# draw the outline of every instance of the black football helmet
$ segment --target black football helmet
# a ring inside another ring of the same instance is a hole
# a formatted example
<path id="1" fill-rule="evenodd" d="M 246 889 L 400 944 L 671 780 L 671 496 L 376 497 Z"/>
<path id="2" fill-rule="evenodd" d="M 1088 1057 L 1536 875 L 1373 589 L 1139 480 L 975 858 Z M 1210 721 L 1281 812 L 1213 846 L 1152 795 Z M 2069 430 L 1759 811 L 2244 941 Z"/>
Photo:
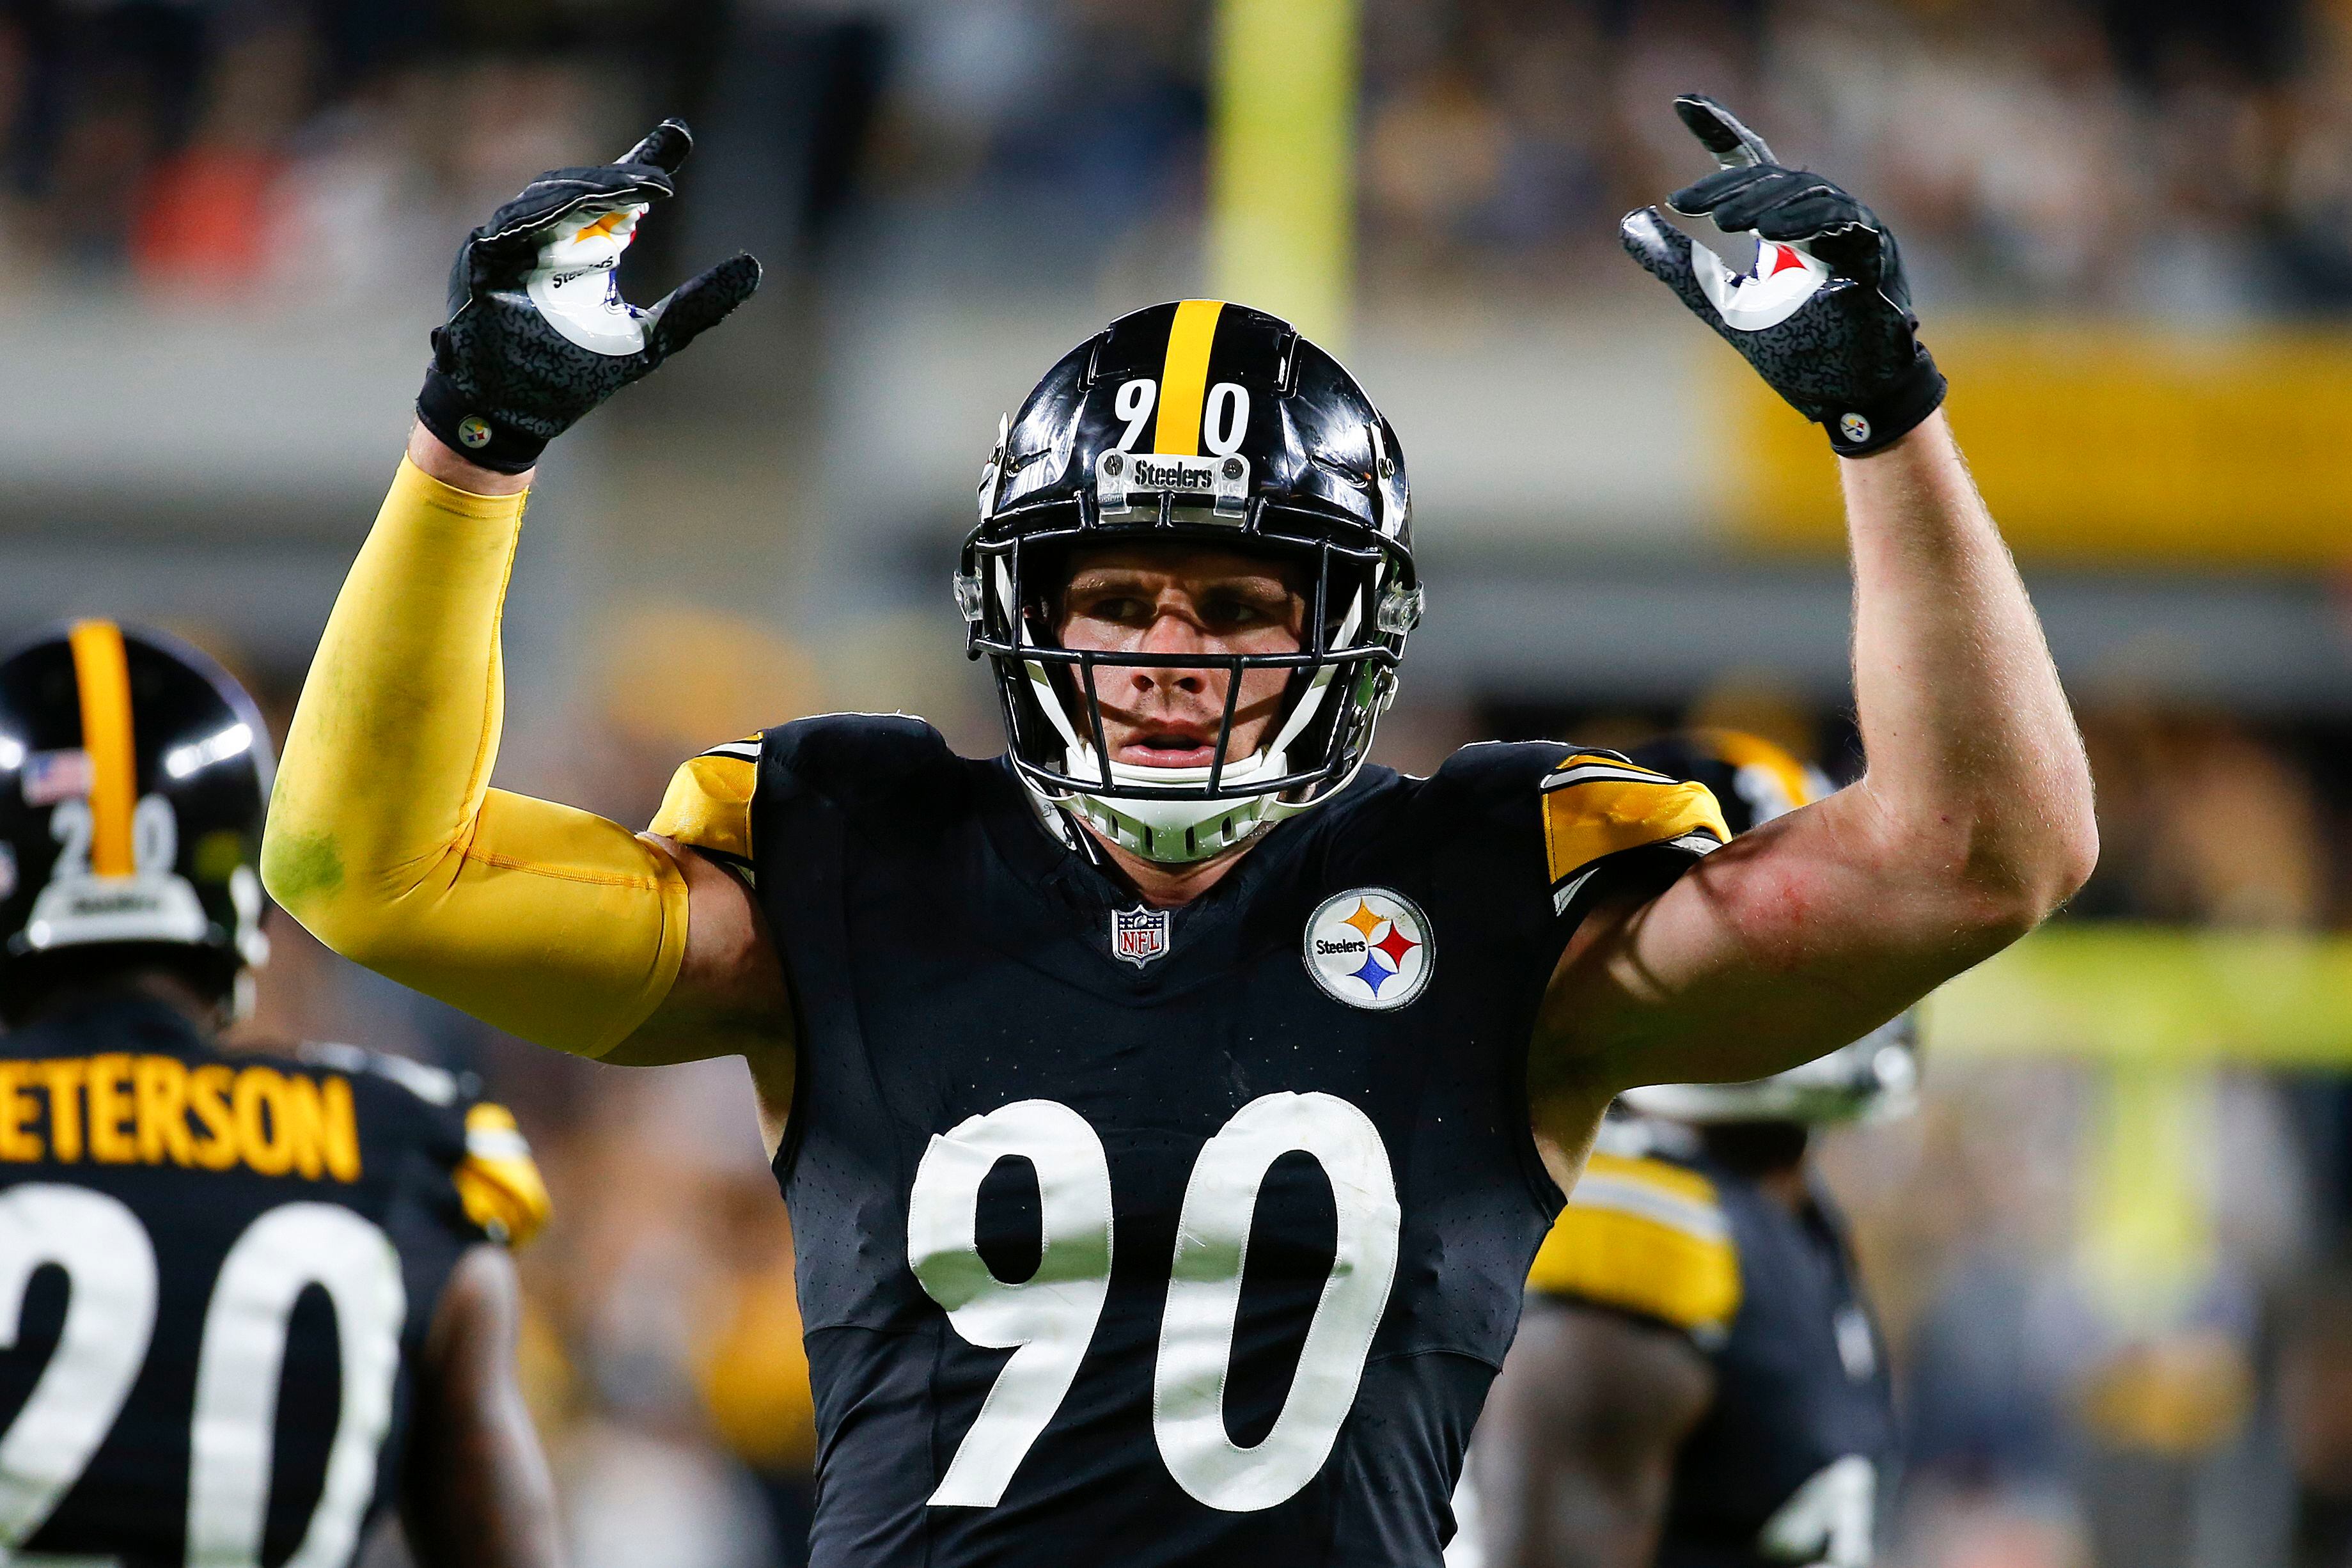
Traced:
<path id="1" fill-rule="evenodd" d="M 1907 1113 L 1916 1104 L 1919 1066 L 1917 1010 L 1914 1007 L 1855 1041 L 1806 1064 L 1761 1079 L 1739 1083 L 1651 1085 L 1625 1091 L 1621 1098 L 1634 1110 L 1690 1123 L 1780 1121 L 1809 1123 L 1884 1120 Z M 1642 765 L 1706 785 L 1721 805 L 1727 825 L 1735 836 L 1828 795 L 1832 787 L 1819 769 L 1761 737 L 1728 730 L 1699 729 L 1669 735 L 1633 749 L 1628 754 Z"/>
<path id="2" fill-rule="evenodd" d="M 1347 370 L 1280 319 L 1234 304 L 1188 300 L 1126 315 L 1061 359 L 1002 427 L 979 484 L 980 525 L 966 538 L 955 584 L 971 657 L 991 659 L 1013 763 L 1040 798 L 1075 812 L 1136 854 L 1172 864 L 1202 859 L 1344 788 L 1366 756 L 1423 601 L 1411 550 L 1409 488 L 1396 434 Z M 1305 564 L 1311 595 L 1303 648 L 1283 655 L 1105 653 L 1061 647 L 1051 611 L 1073 545 L 1139 540 L 1277 553 Z M 1171 665 L 1228 671 L 1224 711 L 1209 765 L 1160 769 L 1110 759 L 1097 700 L 1099 671 Z M 1230 754 L 1242 674 L 1252 668 L 1286 670 L 1286 689 L 1265 744 L 1247 758 Z"/>
<path id="3" fill-rule="evenodd" d="M 205 986 L 232 1013 L 242 1008 L 252 971 L 267 960 L 257 852 L 274 764 L 267 729 L 250 697 L 207 657 L 163 634 L 88 619 L 27 642 L 0 664 L 0 1011 L 7 1011 L 61 966 L 162 960 Z"/>

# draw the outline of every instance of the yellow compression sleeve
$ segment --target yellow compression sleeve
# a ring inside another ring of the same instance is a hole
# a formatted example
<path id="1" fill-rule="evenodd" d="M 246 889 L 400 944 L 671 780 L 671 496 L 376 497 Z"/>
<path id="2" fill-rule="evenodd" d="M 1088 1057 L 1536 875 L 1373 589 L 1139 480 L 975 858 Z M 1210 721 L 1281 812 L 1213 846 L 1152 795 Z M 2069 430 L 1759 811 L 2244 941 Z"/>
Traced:
<path id="1" fill-rule="evenodd" d="M 488 787 L 500 737 L 504 695 L 499 627 L 525 498 L 478 496 L 441 484 L 405 461 L 344 585 L 309 673 L 278 775 L 261 860 L 264 881 L 278 902 L 332 950 L 506 1030 L 575 1054 L 599 1057 L 637 1030 L 671 990 L 685 951 L 688 890 L 679 868 L 660 846 L 591 813 Z"/>

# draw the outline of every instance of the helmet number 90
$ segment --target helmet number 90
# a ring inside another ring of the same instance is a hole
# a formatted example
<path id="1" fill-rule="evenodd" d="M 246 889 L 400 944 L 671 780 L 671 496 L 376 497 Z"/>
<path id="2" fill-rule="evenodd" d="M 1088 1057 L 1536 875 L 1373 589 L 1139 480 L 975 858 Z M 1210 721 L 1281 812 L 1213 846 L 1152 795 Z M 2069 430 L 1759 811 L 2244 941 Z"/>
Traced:
<path id="1" fill-rule="evenodd" d="M 1209 453 L 1221 458 L 1239 451 L 1248 429 L 1252 401 L 1247 389 L 1239 384 L 1225 381 L 1209 389 L 1202 405 L 1201 442 Z M 1114 398 L 1114 416 L 1127 423 L 1117 446 L 1120 451 L 1134 450 L 1153 414 L 1159 397 L 1159 383 L 1147 377 L 1122 382 Z"/>
<path id="2" fill-rule="evenodd" d="M 1132 450 L 1153 410 L 1157 397 L 1158 386 L 1156 382 L 1148 378 L 1138 378 L 1122 383 L 1116 395 L 1114 411 L 1118 417 L 1128 422 L 1118 446 L 1123 451 Z"/>
<path id="3" fill-rule="evenodd" d="M 1236 383 L 1219 383 L 1209 392 L 1203 412 L 1202 439 L 1210 453 L 1221 457 L 1233 455 L 1239 449 L 1248 428 L 1251 403 L 1247 389 Z"/>

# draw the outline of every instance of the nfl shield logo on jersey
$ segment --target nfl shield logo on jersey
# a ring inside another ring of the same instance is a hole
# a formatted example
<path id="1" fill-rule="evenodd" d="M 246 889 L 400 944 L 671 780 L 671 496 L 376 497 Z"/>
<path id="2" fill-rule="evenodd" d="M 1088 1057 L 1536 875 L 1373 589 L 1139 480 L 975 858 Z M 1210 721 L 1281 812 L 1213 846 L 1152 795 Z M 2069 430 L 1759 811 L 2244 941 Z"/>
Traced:
<path id="1" fill-rule="evenodd" d="M 1171 911 L 1139 906 L 1129 910 L 1112 911 L 1111 950 L 1115 957 L 1141 968 L 1167 952 L 1170 940 Z"/>

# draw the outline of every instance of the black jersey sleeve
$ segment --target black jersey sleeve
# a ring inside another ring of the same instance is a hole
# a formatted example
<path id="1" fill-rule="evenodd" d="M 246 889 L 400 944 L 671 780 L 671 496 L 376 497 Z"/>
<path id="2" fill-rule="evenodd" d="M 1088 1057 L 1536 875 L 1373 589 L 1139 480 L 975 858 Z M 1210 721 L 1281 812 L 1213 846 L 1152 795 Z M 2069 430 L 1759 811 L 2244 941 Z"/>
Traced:
<path id="1" fill-rule="evenodd" d="M 1486 831 L 1501 832 L 1520 844 L 1530 866 L 1539 866 L 1551 917 L 1564 934 L 1592 906 L 1628 889 L 1660 888 L 1729 837 L 1721 810 L 1708 789 L 1636 764 L 1614 752 L 1549 742 L 1487 743 L 1457 751 L 1432 779 L 1431 804 L 1440 809 L 1467 815 Z"/>
<path id="2" fill-rule="evenodd" d="M 908 812 L 940 804 L 939 792 L 955 787 L 962 775 L 958 760 L 938 730 L 922 719 L 901 714 L 829 714 L 803 720 L 765 731 L 767 763 L 772 773 L 789 779 L 796 787 L 834 801 L 854 820 L 867 824 L 896 821 Z M 907 822 L 903 826 L 919 830 L 920 822 Z"/>
<path id="3" fill-rule="evenodd" d="M 677 769 L 649 831 L 685 844 L 735 870 L 757 889 L 763 845 L 754 826 L 784 796 L 815 796 L 835 808 L 845 825 L 884 825 L 891 831 L 920 833 L 928 807 L 961 783 L 956 759 L 939 732 L 925 721 L 902 715 L 832 714 L 785 723 L 719 746 L 688 760 Z"/>

